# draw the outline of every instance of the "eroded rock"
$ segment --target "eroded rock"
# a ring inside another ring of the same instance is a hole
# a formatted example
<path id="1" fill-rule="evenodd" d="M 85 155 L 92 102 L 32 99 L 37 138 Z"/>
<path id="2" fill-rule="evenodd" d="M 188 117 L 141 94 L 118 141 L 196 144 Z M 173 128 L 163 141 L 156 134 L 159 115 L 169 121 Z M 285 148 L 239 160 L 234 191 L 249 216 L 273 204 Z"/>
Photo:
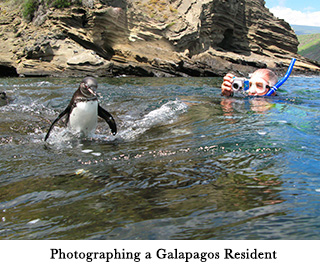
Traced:
<path id="1" fill-rule="evenodd" d="M 140 0 L 87 0 L 82 2 L 82 6 L 74 6 L 62 9 L 50 8 L 40 5 L 33 18 L 33 22 L 28 22 L 21 18 L 19 7 L 13 8 L 1 2 L 0 31 L 0 66 L 14 68 L 19 75 L 32 76 L 80 76 L 84 75 L 107 76 L 129 75 L 144 76 L 223 76 L 226 72 L 231 71 L 244 75 L 260 67 L 269 67 L 280 73 L 284 73 L 292 57 L 298 58 L 293 72 L 320 72 L 319 63 L 310 61 L 297 54 L 298 40 L 290 25 L 283 20 L 274 17 L 264 5 L 263 0 Z"/>

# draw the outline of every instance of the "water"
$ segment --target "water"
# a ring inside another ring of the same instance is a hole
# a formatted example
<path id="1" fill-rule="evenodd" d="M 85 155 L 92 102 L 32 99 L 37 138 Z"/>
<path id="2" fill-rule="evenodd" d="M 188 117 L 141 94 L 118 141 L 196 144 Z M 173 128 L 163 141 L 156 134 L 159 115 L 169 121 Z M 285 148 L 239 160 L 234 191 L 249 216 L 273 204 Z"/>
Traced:
<path id="1" fill-rule="evenodd" d="M 266 99 L 226 98 L 220 96 L 221 78 L 160 78 L 99 78 L 100 105 L 112 113 L 117 122 L 119 132 L 116 136 L 112 136 L 106 123 L 99 121 L 96 134 L 90 138 L 83 139 L 65 129 L 62 123 L 54 128 L 47 142 L 42 141 L 52 120 L 66 107 L 80 79 L 40 78 L 13 78 L 0 80 L 1 87 L 13 100 L 10 105 L 0 108 L 0 142 L 1 146 L 0 167 L 0 239 L 319 239 L 320 233 L 320 172 L 320 127 L 319 123 L 320 89 L 320 77 L 291 77 L 282 88 L 279 97 Z"/>

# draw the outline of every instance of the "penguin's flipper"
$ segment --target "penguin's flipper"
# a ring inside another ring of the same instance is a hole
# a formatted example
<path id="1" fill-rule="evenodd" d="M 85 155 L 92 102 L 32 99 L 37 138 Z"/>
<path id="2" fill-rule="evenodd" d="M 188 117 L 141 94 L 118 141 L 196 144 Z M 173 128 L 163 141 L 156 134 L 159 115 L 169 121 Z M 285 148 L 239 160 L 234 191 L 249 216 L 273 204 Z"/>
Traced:
<path id="1" fill-rule="evenodd" d="M 111 130 L 113 135 L 116 135 L 117 131 L 117 129 L 115 121 L 111 114 L 104 109 L 99 105 L 98 106 L 98 116 L 104 119 L 108 124 Z"/>
<path id="2" fill-rule="evenodd" d="M 44 141 L 46 141 L 48 138 L 53 127 L 65 114 L 69 114 L 70 112 L 71 108 L 69 105 L 64 111 L 60 113 L 58 117 L 53 121 L 45 137 Z"/>

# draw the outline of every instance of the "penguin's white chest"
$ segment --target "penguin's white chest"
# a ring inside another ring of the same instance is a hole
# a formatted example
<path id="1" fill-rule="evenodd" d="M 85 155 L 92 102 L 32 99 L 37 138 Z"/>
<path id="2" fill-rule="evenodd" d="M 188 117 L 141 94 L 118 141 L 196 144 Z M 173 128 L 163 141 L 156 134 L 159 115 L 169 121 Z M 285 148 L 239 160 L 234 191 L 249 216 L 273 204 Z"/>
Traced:
<path id="1" fill-rule="evenodd" d="M 98 102 L 98 101 L 95 100 L 93 101 L 77 102 L 76 107 L 74 107 L 70 115 L 69 122 L 69 126 L 72 130 L 76 132 L 80 132 L 81 134 L 86 136 L 94 131 L 97 125 Z"/>

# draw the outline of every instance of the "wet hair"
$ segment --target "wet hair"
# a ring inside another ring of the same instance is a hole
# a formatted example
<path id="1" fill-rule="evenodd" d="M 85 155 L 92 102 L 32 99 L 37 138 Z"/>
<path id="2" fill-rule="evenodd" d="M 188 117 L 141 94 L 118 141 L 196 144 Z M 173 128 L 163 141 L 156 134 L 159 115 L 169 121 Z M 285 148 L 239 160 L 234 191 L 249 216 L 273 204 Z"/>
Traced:
<path id="1" fill-rule="evenodd" d="M 262 77 L 266 79 L 270 87 L 274 86 L 278 81 L 278 77 L 277 76 L 272 70 L 268 69 L 258 69 L 251 75 L 251 79 L 253 76 L 257 76 Z"/>

